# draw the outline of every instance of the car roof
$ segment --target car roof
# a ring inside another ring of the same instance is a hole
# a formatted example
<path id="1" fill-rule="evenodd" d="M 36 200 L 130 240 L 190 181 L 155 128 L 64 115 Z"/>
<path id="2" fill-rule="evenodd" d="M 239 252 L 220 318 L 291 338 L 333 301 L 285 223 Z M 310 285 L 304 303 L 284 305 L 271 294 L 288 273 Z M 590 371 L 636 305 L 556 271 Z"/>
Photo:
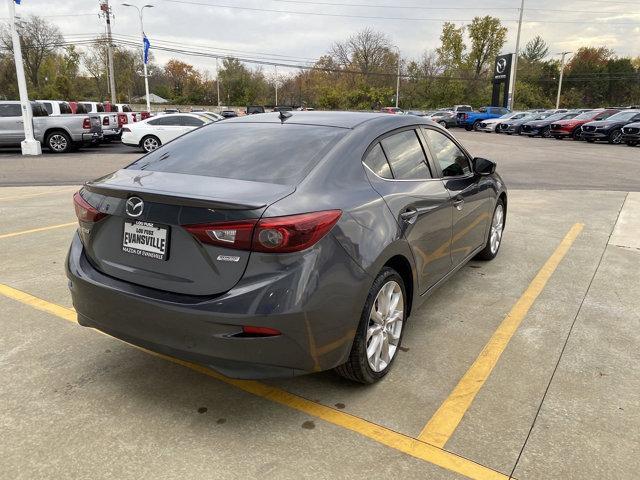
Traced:
<path id="1" fill-rule="evenodd" d="M 407 115 L 391 115 L 386 113 L 370 112 L 350 112 L 328 111 L 301 111 L 299 112 L 291 112 L 291 116 L 284 120 L 284 123 L 291 124 L 323 126 L 352 129 L 366 122 L 387 123 L 391 126 L 395 125 L 400 126 L 414 124 L 422 117 Z M 281 123 L 280 115 L 277 113 L 267 113 L 255 116 L 248 116 L 227 120 L 224 122 L 249 123 Z"/>

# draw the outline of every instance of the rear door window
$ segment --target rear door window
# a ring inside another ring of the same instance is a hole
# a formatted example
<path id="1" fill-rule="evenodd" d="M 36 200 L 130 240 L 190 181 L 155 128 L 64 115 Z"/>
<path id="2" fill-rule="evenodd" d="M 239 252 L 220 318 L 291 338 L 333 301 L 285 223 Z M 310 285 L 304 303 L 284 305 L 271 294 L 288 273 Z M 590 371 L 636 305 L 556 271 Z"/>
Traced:
<path id="1" fill-rule="evenodd" d="M 393 178 L 389 164 L 380 144 L 378 142 L 368 153 L 364 161 L 365 165 L 371 169 L 377 176 L 387 179 L 391 179 Z"/>
<path id="2" fill-rule="evenodd" d="M 53 112 L 53 108 L 51 103 L 49 102 L 40 102 L 44 107 L 49 114 L 51 115 Z"/>
<path id="3" fill-rule="evenodd" d="M 427 164 L 427 160 L 415 130 L 406 130 L 382 139 L 380 143 L 389 161 L 394 178 L 401 180 L 418 180 L 432 178 Z"/>
<path id="4" fill-rule="evenodd" d="M 183 126 L 191 126 L 198 127 L 203 125 L 204 121 L 194 117 L 188 116 L 181 116 L 179 120 L 180 120 L 180 125 Z"/>
<path id="5" fill-rule="evenodd" d="M 471 173 L 471 166 L 467 156 L 452 140 L 442 133 L 429 129 L 424 129 L 424 131 L 432 151 L 441 168 L 443 177 L 448 177 L 463 176 Z"/>
<path id="6" fill-rule="evenodd" d="M 0 117 L 15 117 L 22 116 L 22 113 L 20 104 L 0 104 Z"/>
<path id="7" fill-rule="evenodd" d="M 316 164 L 349 130 L 340 128 L 292 124 L 268 123 L 235 123 L 215 122 L 194 131 L 188 135 L 182 136 L 136 161 L 127 168 L 205 176 L 290 185 L 296 184 L 305 177 Z"/>

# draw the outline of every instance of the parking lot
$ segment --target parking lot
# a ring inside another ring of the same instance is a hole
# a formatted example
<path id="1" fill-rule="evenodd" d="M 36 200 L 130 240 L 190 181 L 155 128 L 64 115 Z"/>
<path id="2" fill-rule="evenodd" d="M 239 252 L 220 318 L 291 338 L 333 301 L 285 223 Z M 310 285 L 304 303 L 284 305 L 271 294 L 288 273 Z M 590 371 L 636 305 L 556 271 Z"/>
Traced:
<path id="1" fill-rule="evenodd" d="M 6 439 L 0 447 L 0 469 L 4 478 L 180 478 L 189 479 L 305 478 L 510 479 L 636 479 L 640 470 L 640 280 L 640 149 L 603 144 L 523 138 L 455 130 L 455 134 L 474 155 L 494 159 L 509 188 L 509 210 L 502 250 L 493 262 L 470 262 L 410 317 L 397 363 L 385 380 L 372 386 L 354 385 L 329 372 L 296 378 L 258 382 L 228 379 L 207 368 L 145 351 L 76 324 L 63 269 L 65 255 L 77 223 L 70 198 L 82 182 L 133 162 L 141 154 L 117 143 L 70 154 L 25 158 L 10 150 L 0 152 L 0 306 L 2 310 L 0 326 L 0 419 Z"/>

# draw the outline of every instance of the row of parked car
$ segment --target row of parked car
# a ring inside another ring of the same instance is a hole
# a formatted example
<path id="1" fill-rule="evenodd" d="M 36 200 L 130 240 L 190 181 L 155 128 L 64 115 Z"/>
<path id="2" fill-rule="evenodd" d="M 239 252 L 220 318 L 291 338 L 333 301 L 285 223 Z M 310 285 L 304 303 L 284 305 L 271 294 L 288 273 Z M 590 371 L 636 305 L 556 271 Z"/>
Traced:
<path id="1" fill-rule="evenodd" d="M 57 100 L 37 100 L 31 102 L 34 136 L 45 148 L 54 153 L 65 153 L 83 146 L 109 142 L 120 138 L 124 126 L 143 121 L 150 116 L 150 112 L 134 112 L 128 104 L 105 104 L 98 102 L 69 102 Z M 0 101 L 0 147 L 18 147 L 25 137 L 21 103 L 17 101 Z"/>
<path id="2" fill-rule="evenodd" d="M 584 140 L 588 142 L 604 141 L 614 144 L 625 143 L 630 146 L 640 145 L 640 108 L 562 109 L 517 111 L 513 112 L 503 107 L 484 107 L 474 111 L 468 104 L 453 107 L 430 112 L 406 111 L 401 113 L 425 116 L 447 128 L 460 127 L 470 131 L 492 132 L 533 137 L 538 136 L 545 138 Z"/>

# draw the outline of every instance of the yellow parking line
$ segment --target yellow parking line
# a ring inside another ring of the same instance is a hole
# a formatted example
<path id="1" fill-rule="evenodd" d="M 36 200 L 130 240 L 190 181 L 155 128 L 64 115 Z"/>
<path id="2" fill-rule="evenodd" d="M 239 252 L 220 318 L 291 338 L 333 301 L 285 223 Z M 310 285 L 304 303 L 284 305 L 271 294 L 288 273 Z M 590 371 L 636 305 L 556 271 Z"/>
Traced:
<path id="1" fill-rule="evenodd" d="M 420 433 L 418 439 L 432 445 L 443 448 L 452 435 L 479 391 L 492 371 L 513 335 L 544 288 L 550 278 L 584 227 L 584 224 L 574 224 L 525 291 L 494 333 L 473 364 L 464 375 L 448 397 L 435 413 Z"/>
<path id="2" fill-rule="evenodd" d="M 355 416 L 309 400 L 278 388 L 255 381 L 239 380 L 228 378 L 206 367 L 133 346 L 151 354 L 228 384 L 257 396 L 299 411 L 332 424 L 360 434 L 379 443 L 419 459 L 472 479 L 483 480 L 508 480 L 509 476 L 442 449 Z M 49 302 L 6 285 L 0 284 L 0 294 L 37 309 L 54 315 L 67 321 L 76 322 L 76 312 L 72 309 Z"/>
<path id="3" fill-rule="evenodd" d="M 22 235 L 39 232 L 66 227 L 72 226 L 73 225 L 77 225 L 77 222 L 71 222 L 67 223 L 38 228 L 22 231 L 14 232 L 6 234 L 1 234 L 0 239 L 8 238 L 16 236 Z"/>

